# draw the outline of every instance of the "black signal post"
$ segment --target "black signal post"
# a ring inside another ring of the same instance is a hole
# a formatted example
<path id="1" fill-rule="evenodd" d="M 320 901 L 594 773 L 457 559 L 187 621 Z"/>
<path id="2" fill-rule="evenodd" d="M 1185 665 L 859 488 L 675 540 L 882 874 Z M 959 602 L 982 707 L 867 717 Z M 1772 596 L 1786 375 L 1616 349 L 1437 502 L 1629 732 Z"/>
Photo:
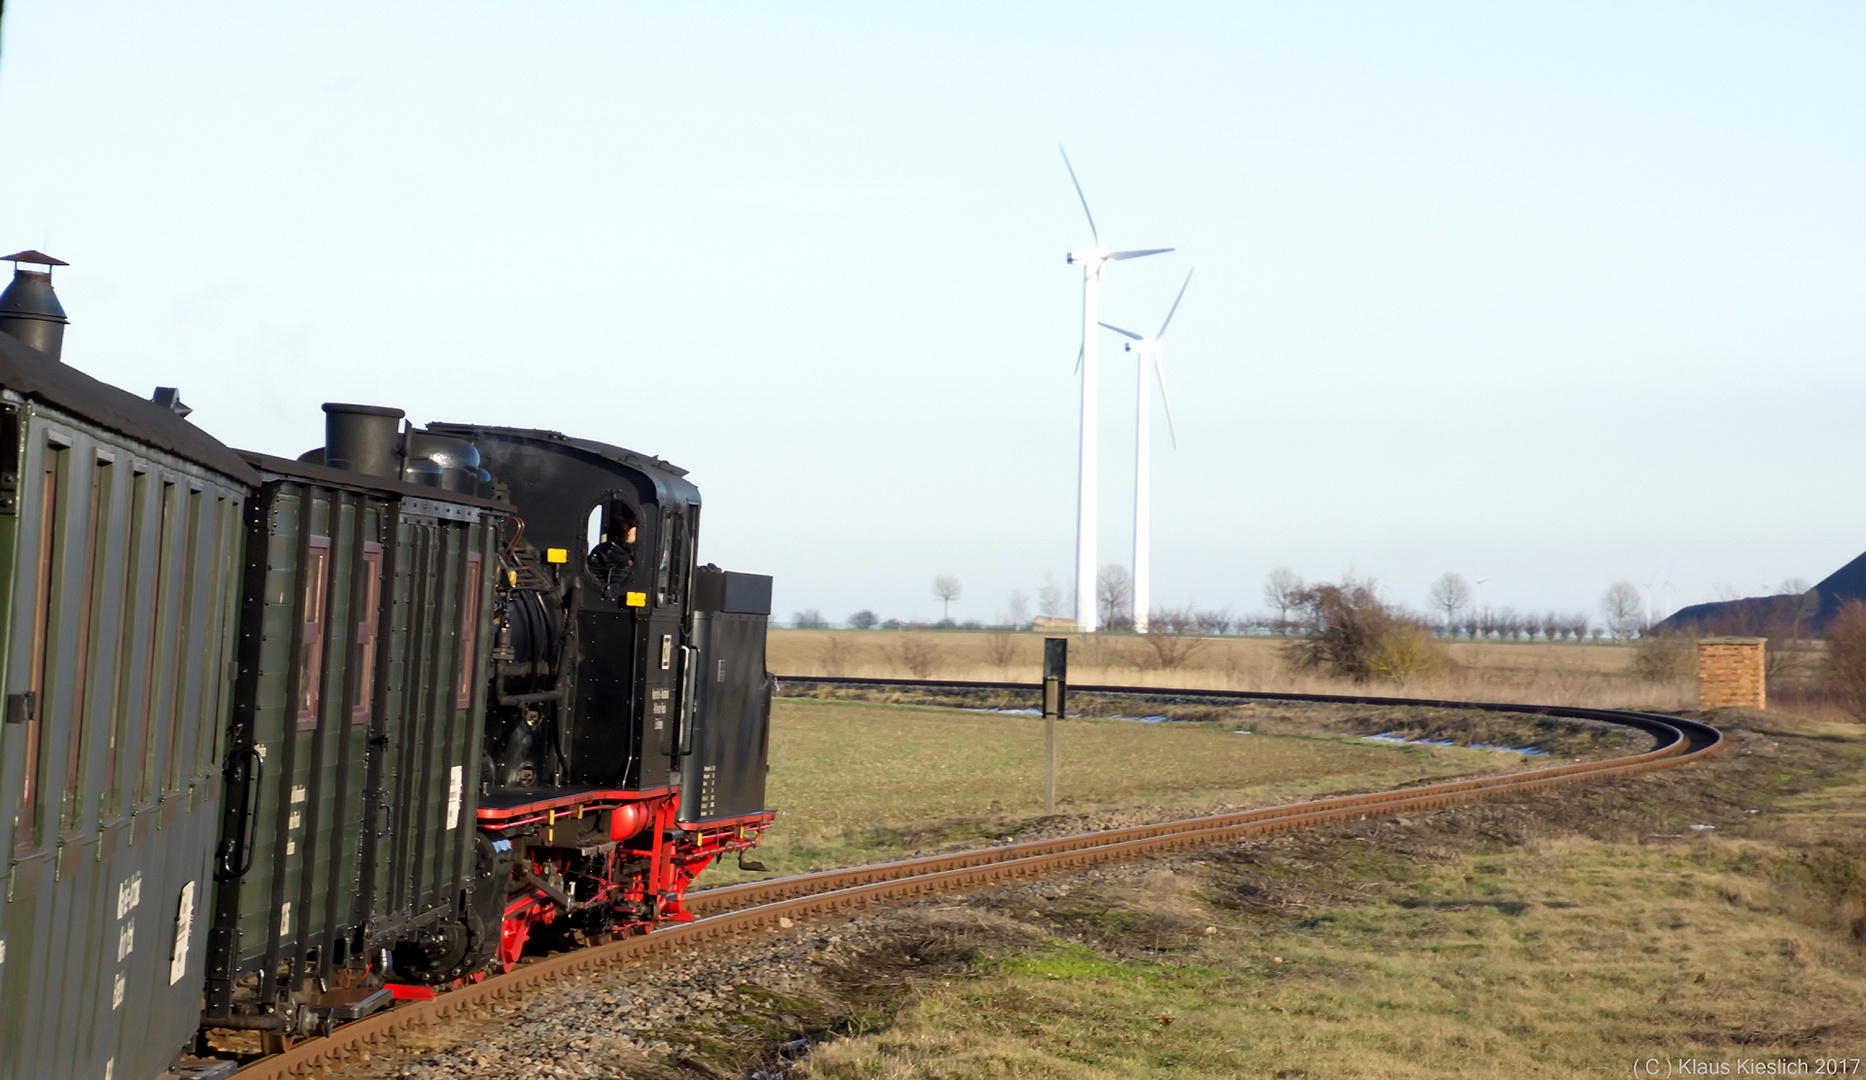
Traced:
<path id="1" fill-rule="evenodd" d="M 1047 814 L 1055 811 L 1056 751 L 1055 720 L 1064 714 L 1066 694 L 1067 638 L 1045 638 L 1042 705 L 1045 722 L 1045 774 L 1044 807 Z"/>

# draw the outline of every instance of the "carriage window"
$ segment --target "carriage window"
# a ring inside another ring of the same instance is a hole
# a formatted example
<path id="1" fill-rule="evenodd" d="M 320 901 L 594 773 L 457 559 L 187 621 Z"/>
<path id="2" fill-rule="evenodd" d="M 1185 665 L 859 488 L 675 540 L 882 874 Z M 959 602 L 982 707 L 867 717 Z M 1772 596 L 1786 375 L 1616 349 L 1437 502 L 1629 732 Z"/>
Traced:
<path id="1" fill-rule="evenodd" d="M 97 572 L 109 534 L 98 518 L 108 507 L 112 470 L 110 461 L 98 460 L 92 472 L 88 501 L 83 571 L 78 597 L 80 604 L 73 700 L 69 730 L 65 792 L 62 802 L 61 817 L 65 831 L 77 830 L 82 823 L 84 744 L 88 733 L 88 712 L 94 703 L 89 684 L 93 674 L 91 659 L 95 650 L 91 632 L 94 614 L 101 600 Z"/>
<path id="2" fill-rule="evenodd" d="M 237 577 L 234 565 L 233 546 L 237 522 L 229 500 L 222 494 L 215 497 L 214 511 L 213 572 L 208 597 L 216 612 L 208 621 L 214 636 L 209 639 L 212 646 L 218 648 L 228 613 L 227 603 L 232 586 Z M 196 722 L 198 732 L 196 775 L 204 778 L 211 775 L 221 757 L 220 736 L 222 729 L 218 720 L 226 695 L 232 692 L 225 675 L 216 673 L 205 680 L 204 705 Z"/>
<path id="3" fill-rule="evenodd" d="M 352 724 L 366 724 L 371 720 L 373 712 L 373 692 L 381 586 L 382 544 L 366 541 L 363 546 L 362 571 L 364 579 L 361 617 L 358 621 L 356 632 L 359 645 L 356 700 L 352 709 L 351 720 Z"/>
<path id="4" fill-rule="evenodd" d="M 606 505 L 600 503 L 591 509 L 587 522 L 586 533 L 586 552 L 594 552 L 605 537 L 604 529 Z"/>
<path id="5" fill-rule="evenodd" d="M 303 730 L 317 727 L 321 690 L 325 616 L 327 599 L 330 541 L 329 537 L 313 536 L 308 538 L 309 548 L 304 569 L 304 616 L 300 653 L 297 728 Z"/>
<path id="6" fill-rule="evenodd" d="M 114 816 L 125 809 L 127 785 L 121 783 L 121 755 L 128 738 L 129 719 L 132 711 L 132 670 L 136 625 L 133 614 L 142 582 L 149 579 L 151 567 L 142 560 L 150 482 L 146 469 L 138 467 L 133 469 L 127 554 L 125 560 L 127 575 L 125 583 L 118 658 L 117 695 L 105 764 L 106 815 Z"/>
<path id="7" fill-rule="evenodd" d="M 16 837 L 19 848 L 36 848 L 42 728 L 48 679 L 46 667 L 51 651 L 48 646 L 54 602 L 53 587 L 60 564 L 56 542 L 61 530 L 57 528 L 65 514 L 60 482 L 68 450 L 47 446 L 44 455 L 44 470 L 41 477 L 37 578 L 29 692 L 24 737 L 24 774 Z"/>
<path id="8" fill-rule="evenodd" d="M 479 628 L 482 556 L 476 552 L 466 556 L 467 572 L 467 590 L 461 601 L 462 621 L 460 636 L 461 644 L 456 705 L 461 708 L 469 708 L 472 700 L 472 677 L 477 656 L 477 633 Z"/>
<path id="9" fill-rule="evenodd" d="M 158 762 L 154 749 L 160 726 L 160 699 L 157 693 L 158 661 L 163 649 L 163 624 L 172 593 L 170 586 L 172 542 L 178 499 L 175 482 L 164 482 L 162 486 L 155 567 L 155 593 L 148 628 L 148 645 L 143 694 L 143 711 L 140 770 L 137 798 L 138 804 L 145 804 L 152 800 Z"/>
<path id="10" fill-rule="evenodd" d="M 188 674 L 191 664 L 184 643 L 188 640 L 187 631 L 194 623 L 194 605 L 200 580 L 203 491 L 190 487 L 187 495 L 178 581 L 180 586 L 178 632 L 168 675 L 170 695 L 166 730 L 168 737 L 164 792 L 173 793 L 181 790 L 186 763 L 182 760 L 182 732 L 188 718 L 187 704 Z"/>

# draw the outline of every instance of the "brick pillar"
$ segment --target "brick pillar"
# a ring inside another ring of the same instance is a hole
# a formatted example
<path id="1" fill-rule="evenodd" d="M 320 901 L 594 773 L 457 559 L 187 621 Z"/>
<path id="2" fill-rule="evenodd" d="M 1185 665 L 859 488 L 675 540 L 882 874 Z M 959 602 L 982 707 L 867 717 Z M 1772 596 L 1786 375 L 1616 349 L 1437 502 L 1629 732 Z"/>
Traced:
<path id="1" fill-rule="evenodd" d="M 1699 710 L 1733 707 L 1763 709 L 1766 705 L 1765 665 L 1765 638 L 1719 637 L 1698 640 Z"/>

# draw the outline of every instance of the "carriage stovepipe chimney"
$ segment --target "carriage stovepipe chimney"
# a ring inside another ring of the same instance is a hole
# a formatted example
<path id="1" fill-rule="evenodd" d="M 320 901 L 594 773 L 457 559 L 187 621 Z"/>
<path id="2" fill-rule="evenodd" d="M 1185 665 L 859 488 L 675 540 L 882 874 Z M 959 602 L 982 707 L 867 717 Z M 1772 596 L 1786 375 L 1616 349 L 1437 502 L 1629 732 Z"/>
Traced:
<path id="1" fill-rule="evenodd" d="M 15 263 L 14 279 L 0 295 L 0 330 L 56 360 L 60 359 L 64 330 L 69 321 L 53 289 L 50 268 L 69 264 L 34 250 L 25 250 L 0 258 Z M 27 266 L 43 266 L 43 270 L 28 269 Z"/>

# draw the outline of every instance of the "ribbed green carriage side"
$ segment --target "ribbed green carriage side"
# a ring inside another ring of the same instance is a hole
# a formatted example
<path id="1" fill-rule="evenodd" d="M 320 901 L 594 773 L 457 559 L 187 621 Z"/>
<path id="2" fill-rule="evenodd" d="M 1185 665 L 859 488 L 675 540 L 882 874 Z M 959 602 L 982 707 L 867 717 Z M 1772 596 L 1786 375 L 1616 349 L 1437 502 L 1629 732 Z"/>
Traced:
<path id="1" fill-rule="evenodd" d="M 104 384 L 0 334 L 0 661 L 6 720 L 0 727 L 0 799 L 7 836 L 4 891 L 0 893 L 0 1079 L 157 1076 L 186 1044 L 197 1023 L 202 988 L 204 919 L 218 819 L 223 722 L 230 696 L 243 506 L 256 474 L 232 453 L 169 410 Z"/>
<path id="2" fill-rule="evenodd" d="M 460 917 L 459 905 L 475 871 L 473 838 L 499 505 L 323 466 L 251 455 L 265 479 L 248 515 L 240 678 L 230 732 L 235 770 L 222 821 L 224 856 L 217 885 L 205 1022 L 232 1017 L 293 1027 L 324 1006 L 320 991 L 345 968 L 362 969 L 387 949 Z"/>

